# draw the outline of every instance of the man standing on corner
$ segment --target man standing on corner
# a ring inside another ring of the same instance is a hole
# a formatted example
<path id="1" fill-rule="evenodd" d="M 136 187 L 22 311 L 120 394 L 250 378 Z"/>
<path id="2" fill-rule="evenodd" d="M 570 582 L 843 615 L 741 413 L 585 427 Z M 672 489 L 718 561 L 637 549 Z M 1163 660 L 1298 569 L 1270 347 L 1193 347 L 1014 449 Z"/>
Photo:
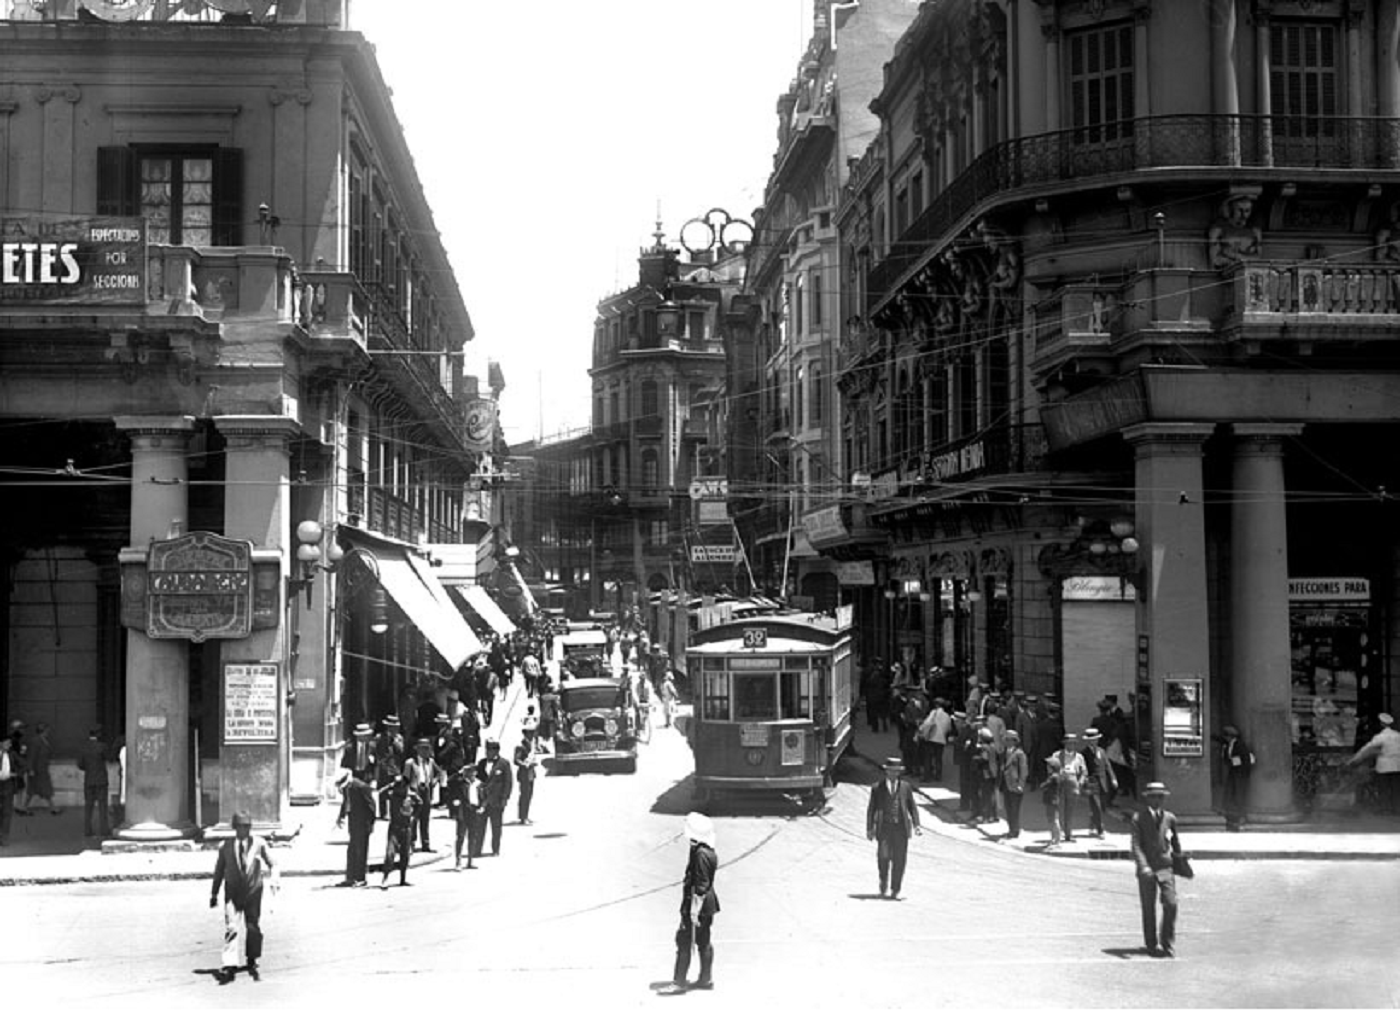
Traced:
<path id="1" fill-rule="evenodd" d="M 1131 831 L 1132 850 L 1137 872 L 1145 949 L 1152 956 L 1174 957 L 1175 927 L 1177 915 L 1177 899 L 1173 866 L 1173 855 L 1181 853 L 1176 816 L 1164 809 L 1165 798 L 1170 793 L 1162 782 L 1151 782 L 1141 790 L 1147 807 L 1132 816 Z M 1157 925 L 1155 906 L 1158 892 L 1161 896 L 1162 912 L 1160 932 Z"/>
<path id="2" fill-rule="evenodd" d="M 519 823 L 526 826 L 531 825 L 530 810 L 539 763 L 534 746 L 534 731 L 529 728 L 523 728 L 521 740 L 514 750 L 514 762 L 519 789 L 517 814 Z"/>
<path id="3" fill-rule="evenodd" d="M 94 837 L 93 812 L 95 806 L 99 817 L 100 836 L 104 838 L 110 834 L 109 815 L 109 780 L 107 762 L 107 749 L 100 740 L 101 728 L 93 726 L 79 759 L 79 767 L 83 774 L 85 805 L 85 837 Z"/>
<path id="4" fill-rule="evenodd" d="M 246 952 L 246 970 L 253 980 L 260 980 L 258 960 L 261 956 L 263 943 L 260 919 L 264 882 L 274 867 L 269 846 L 263 838 L 252 835 L 252 819 L 246 812 L 233 815 L 232 824 L 235 835 L 220 846 L 211 889 L 210 908 L 218 906 L 220 886 L 224 887 L 224 908 L 225 930 L 220 969 L 217 976 L 220 984 L 231 983 Z"/>
<path id="5" fill-rule="evenodd" d="M 501 757 L 499 740 L 489 738 L 486 744 L 486 757 L 478 766 L 478 773 L 482 783 L 482 798 L 486 817 L 490 822 L 492 855 L 498 857 L 500 850 L 504 809 L 511 795 L 513 775 L 511 765 Z"/>
<path id="6" fill-rule="evenodd" d="M 884 775 L 871 791 L 867 812 L 867 839 L 877 841 L 877 864 L 880 896 L 885 897 L 888 882 L 891 899 L 899 900 L 907 858 L 908 841 L 911 834 L 922 835 L 911 785 L 901 777 L 904 769 L 901 758 L 891 757 L 884 762 Z"/>
<path id="7" fill-rule="evenodd" d="M 689 989 L 713 990 L 713 947 L 711 943 L 712 920 L 721 907 L 714 886 L 718 863 L 715 849 L 716 837 L 712 821 L 702 813 L 692 812 L 687 815 L 685 829 L 690 845 L 687 867 L 684 875 L 679 927 L 676 933 L 677 954 L 671 983 L 659 991 L 666 996 L 680 994 Z M 693 986 L 687 982 L 692 946 L 698 951 L 700 959 L 700 976 Z"/>
<path id="8" fill-rule="evenodd" d="M 342 770 L 339 776 L 343 797 L 342 806 L 336 823 L 337 829 L 349 822 L 349 836 L 347 852 L 346 878 L 341 884 L 347 887 L 367 887 L 368 850 L 374 823 L 376 819 L 376 802 L 371 784 L 362 778 L 368 774 L 364 771 L 347 770 Z"/>
<path id="9" fill-rule="evenodd" d="M 1227 831 L 1239 832 L 1244 821 L 1247 802 L 1249 777 L 1253 762 L 1253 756 L 1234 725 L 1227 724 L 1221 729 L 1225 739 L 1221 749 L 1223 780 L 1223 809 Z"/>

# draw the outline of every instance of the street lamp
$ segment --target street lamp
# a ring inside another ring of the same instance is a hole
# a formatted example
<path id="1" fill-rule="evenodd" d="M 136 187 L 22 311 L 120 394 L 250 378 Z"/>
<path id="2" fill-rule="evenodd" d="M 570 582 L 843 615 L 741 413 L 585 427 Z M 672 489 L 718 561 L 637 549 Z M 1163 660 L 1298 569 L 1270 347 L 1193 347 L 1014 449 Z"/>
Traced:
<path id="1" fill-rule="evenodd" d="M 321 562 L 323 556 L 321 544 L 324 534 L 323 526 L 315 520 L 306 520 L 298 524 L 296 531 L 297 542 L 296 557 L 300 574 L 287 577 L 288 596 L 289 600 L 299 590 L 304 591 L 306 607 L 310 608 L 312 601 L 312 584 L 318 571 L 333 572 L 345 554 L 333 537 L 327 543 L 324 554 L 327 564 Z"/>

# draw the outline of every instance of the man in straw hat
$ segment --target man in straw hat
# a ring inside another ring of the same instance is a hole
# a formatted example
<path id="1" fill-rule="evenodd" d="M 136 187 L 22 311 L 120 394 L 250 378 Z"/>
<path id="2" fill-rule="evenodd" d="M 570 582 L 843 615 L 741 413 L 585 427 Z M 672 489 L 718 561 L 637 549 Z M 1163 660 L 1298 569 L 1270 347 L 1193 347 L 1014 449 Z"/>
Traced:
<path id="1" fill-rule="evenodd" d="M 335 825 L 340 829 L 348 820 L 349 830 L 346 863 L 346 876 L 341 885 L 348 887 L 367 887 L 367 867 L 369 843 L 376 817 L 376 804 L 372 784 L 365 779 L 368 775 L 368 770 L 343 769 L 338 774 L 337 783 L 342 793 L 342 805 Z"/>
<path id="2" fill-rule="evenodd" d="M 690 989 L 712 990 L 713 948 L 711 941 L 711 927 L 714 916 L 721 909 L 714 886 L 718 863 L 715 848 L 715 829 L 710 819 L 699 812 L 690 812 L 685 819 L 685 831 L 690 844 L 688 860 L 683 882 L 683 895 L 680 910 L 680 923 L 675 936 L 677 950 L 672 982 L 659 992 L 668 995 L 680 994 Z M 692 946 L 698 951 L 700 959 L 700 976 L 693 985 L 687 982 Z"/>
<path id="3" fill-rule="evenodd" d="M 1176 816 L 1163 807 L 1169 791 L 1162 782 L 1150 782 L 1141 791 L 1147 807 L 1132 816 L 1131 843 L 1138 878 L 1144 945 L 1150 955 L 1173 957 L 1177 911 L 1177 899 L 1172 856 L 1181 852 Z M 1160 931 L 1157 924 L 1155 905 L 1159 893 L 1161 898 L 1162 911 Z"/>
<path id="4" fill-rule="evenodd" d="M 880 897 L 885 897 L 888 882 L 891 899 L 899 899 L 907 858 L 908 841 L 911 834 L 921 835 L 919 816 L 911 785 L 903 779 L 904 764 L 899 757 L 889 757 L 883 765 L 885 775 L 872 788 L 867 809 L 867 839 L 877 841 L 877 865 Z"/>
<path id="5" fill-rule="evenodd" d="M 1065 842 L 1073 841 L 1073 820 L 1075 800 L 1083 789 L 1087 776 L 1087 769 L 1082 755 L 1079 750 L 1079 739 L 1075 733 L 1063 733 L 1062 746 L 1052 757 L 1058 760 L 1060 767 L 1059 778 L 1060 784 L 1059 799 L 1061 828 Z"/>

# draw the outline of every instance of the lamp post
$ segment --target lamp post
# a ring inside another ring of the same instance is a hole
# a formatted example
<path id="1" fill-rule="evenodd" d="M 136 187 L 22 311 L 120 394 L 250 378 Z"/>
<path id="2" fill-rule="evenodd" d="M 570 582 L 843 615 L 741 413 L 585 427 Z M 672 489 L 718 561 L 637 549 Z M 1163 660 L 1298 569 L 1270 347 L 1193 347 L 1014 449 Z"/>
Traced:
<path id="1" fill-rule="evenodd" d="M 884 597 L 887 603 L 889 633 L 888 638 L 887 664 L 892 665 L 896 659 L 897 647 L 895 625 L 895 601 L 898 593 L 892 588 L 886 588 L 884 592 Z"/>

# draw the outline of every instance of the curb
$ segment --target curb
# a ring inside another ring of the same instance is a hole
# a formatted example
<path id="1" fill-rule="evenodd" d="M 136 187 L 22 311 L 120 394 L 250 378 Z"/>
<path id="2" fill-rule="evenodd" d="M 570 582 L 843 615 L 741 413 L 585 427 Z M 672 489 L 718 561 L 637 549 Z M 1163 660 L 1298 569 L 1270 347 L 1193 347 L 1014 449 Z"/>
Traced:
<path id="1" fill-rule="evenodd" d="M 0 877 L 0 888 L 13 887 L 98 883 L 207 880 L 212 878 L 212 863 L 208 869 L 199 871 L 176 870 L 162 871 L 100 872 L 69 874 L 62 873 L 7 877 Z M 288 868 L 278 873 L 282 878 L 344 877 L 344 867 Z M 430 867 L 449 859 L 449 854 L 431 854 L 414 863 L 410 861 L 410 870 Z"/>

